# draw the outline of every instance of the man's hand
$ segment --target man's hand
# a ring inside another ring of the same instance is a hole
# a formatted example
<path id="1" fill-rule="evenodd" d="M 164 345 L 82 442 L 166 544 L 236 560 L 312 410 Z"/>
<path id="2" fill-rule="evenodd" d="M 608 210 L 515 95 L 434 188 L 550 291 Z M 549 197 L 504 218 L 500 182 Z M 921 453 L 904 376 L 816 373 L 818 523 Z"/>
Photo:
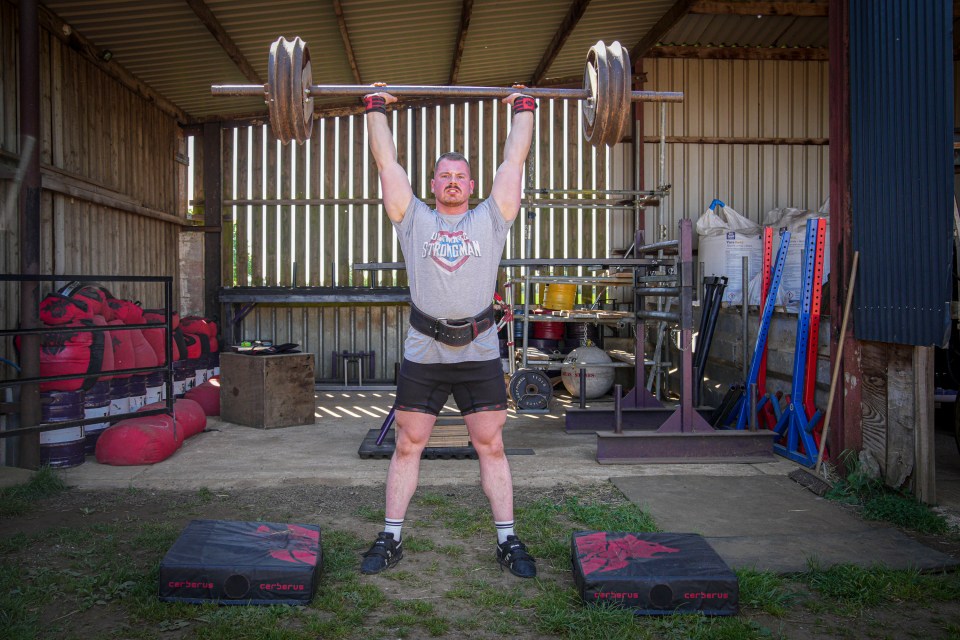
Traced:
<path id="1" fill-rule="evenodd" d="M 510 105 L 512 107 L 515 100 L 520 97 L 525 95 L 522 91 L 518 91 L 513 93 L 502 99 L 502 103 Z M 519 90 L 525 89 L 527 86 L 520 84 L 515 84 L 510 87 Z"/>
<path id="2" fill-rule="evenodd" d="M 399 100 L 394 96 L 386 92 L 373 92 L 364 96 L 364 100 L 369 97 L 376 95 L 382 97 L 386 104 L 396 103 Z M 387 84 L 380 82 L 370 84 L 373 87 L 380 87 L 387 86 Z"/>

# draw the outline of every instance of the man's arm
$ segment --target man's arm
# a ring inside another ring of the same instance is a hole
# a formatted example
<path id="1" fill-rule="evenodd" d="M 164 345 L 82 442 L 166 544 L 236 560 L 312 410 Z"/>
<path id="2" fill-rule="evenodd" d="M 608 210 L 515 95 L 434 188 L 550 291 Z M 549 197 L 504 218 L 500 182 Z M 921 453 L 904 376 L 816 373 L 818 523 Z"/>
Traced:
<path id="1" fill-rule="evenodd" d="M 490 194 L 498 206 L 504 219 L 512 222 L 519 213 L 523 180 L 523 166 L 529 152 L 534 128 L 534 111 L 523 111 L 513 115 L 510 132 L 505 142 L 503 163 L 499 167 L 493 181 Z M 523 94 L 515 92 L 502 101 L 513 108 L 514 101 Z"/>
<path id="2" fill-rule="evenodd" d="M 397 161 L 397 151 L 385 113 L 369 109 L 365 115 L 370 149 L 376 163 L 381 183 L 383 204 L 388 217 L 394 222 L 400 223 L 414 195 L 408 177 L 403 168 Z M 378 93 L 383 97 L 386 104 L 396 102 L 396 98 L 386 93 Z"/>

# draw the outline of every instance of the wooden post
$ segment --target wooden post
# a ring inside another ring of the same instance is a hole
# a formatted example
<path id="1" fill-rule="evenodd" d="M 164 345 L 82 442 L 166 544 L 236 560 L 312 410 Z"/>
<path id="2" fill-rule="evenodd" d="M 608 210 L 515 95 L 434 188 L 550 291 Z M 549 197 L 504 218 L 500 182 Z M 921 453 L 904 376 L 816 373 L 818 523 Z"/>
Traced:
<path id="1" fill-rule="evenodd" d="M 913 357 L 915 416 L 915 463 L 913 489 L 915 497 L 922 502 L 933 505 L 936 500 L 934 393 L 934 347 L 915 347 L 913 351 Z"/>
<path id="2" fill-rule="evenodd" d="M 211 229 L 221 229 L 222 207 L 221 127 L 219 121 L 204 124 L 203 133 L 203 145 L 204 225 Z M 226 235 L 222 231 L 209 231 L 204 234 L 204 317 L 220 321 L 220 314 L 217 299 L 217 291 L 222 282 L 221 263 L 221 236 Z"/>

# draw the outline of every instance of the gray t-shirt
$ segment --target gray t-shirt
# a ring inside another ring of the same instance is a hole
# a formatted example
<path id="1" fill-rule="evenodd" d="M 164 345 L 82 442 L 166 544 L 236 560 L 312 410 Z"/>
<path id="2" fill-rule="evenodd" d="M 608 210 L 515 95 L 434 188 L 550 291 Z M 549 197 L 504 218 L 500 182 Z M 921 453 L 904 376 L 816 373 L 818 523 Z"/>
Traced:
<path id="1" fill-rule="evenodd" d="M 411 201 L 401 222 L 395 223 L 406 266 L 413 304 L 423 312 L 436 318 L 458 319 L 476 316 L 492 303 L 500 259 L 511 222 L 506 222 L 493 199 L 484 200 L 476 208 L 459 215 L 444 215 L 430 208 L 415 196 Z M 405 359 L 424 364 L 491 360 L 499 357 L 499 343 L 495 328 L 490 328 L 465 347 L 454 347 L 443 344 L 410 327 L 404 345 Z"/>

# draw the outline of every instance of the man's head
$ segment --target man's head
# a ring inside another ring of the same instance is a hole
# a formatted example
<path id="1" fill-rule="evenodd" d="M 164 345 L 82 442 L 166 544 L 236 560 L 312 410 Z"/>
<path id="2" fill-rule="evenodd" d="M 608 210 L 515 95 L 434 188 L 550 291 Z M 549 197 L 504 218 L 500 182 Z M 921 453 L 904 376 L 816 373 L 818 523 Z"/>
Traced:
<path id="1" fill-rule="evenodd" d="M 471 177 L 470 167 L 468 161 L 462 154 L 455 152 L 448 152 L 439 157 L 435 166 L 435 174 L 431 182 L 431 191 L 436 195 L 437 210 L 443 213 L 455 214 L 465 212 L 468 207 L 468 198 L 474 192 L 475 184 Z"/>

